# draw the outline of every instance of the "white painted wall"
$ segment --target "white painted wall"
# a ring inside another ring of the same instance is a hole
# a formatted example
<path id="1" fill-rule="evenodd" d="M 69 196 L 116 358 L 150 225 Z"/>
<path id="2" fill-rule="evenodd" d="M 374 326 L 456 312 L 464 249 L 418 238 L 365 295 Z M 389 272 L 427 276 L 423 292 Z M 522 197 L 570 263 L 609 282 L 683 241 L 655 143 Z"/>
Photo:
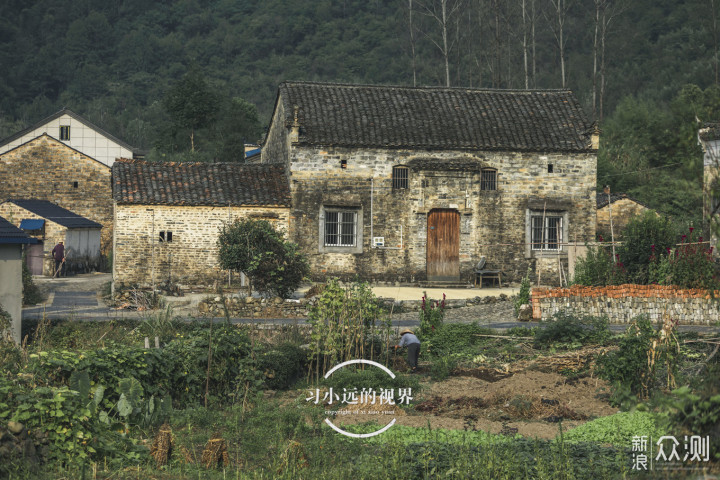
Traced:
<path id="1" fill-rule="evenodd" d="M 16 244 L 0 244 L 0 303 L 5 311 L 9 313 L 11 317 L 12 338 L 19 344 L 21 340 L 21 318 L 22 296 L 22 245 Z"/>
<path id="2" fill-rule="evenodd" d="M 100 229 L 68 229 L 66 233 L 66 248 L 70 249 L 71 257 L 83 257 L 96 258 L 100 256 Z"/>
<path id="3" fill-rule="evenodd" d="M 112 166 L 116 158 L 133 158 L 133 153 L 129 150 L 75 119 L 67 113 L 1 147 L 0 154 L 4 153 L 21 145 L 45 133 L 88 156 L 101 162 L 108 166 Z M 70 140 L 60 140 L 60 127 L 70 125 Z"/>

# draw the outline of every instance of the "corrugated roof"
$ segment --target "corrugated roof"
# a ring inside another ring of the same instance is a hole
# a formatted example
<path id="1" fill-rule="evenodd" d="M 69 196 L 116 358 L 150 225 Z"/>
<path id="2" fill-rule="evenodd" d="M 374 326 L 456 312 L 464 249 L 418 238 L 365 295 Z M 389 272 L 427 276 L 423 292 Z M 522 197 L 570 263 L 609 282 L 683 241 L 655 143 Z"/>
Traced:
<path id="1" fill-rule="evenodd" d="M 37 239 L 30 237 L 24 232 L 2 217 L 0 217 L 0 244 L 34 244 L 39 243 Z"/>
<path id="2" fill-rule="evenodd" d="M 136 160 L 122 160 L 115 162 L 112 169 L 113 185 L 113 197 L 118 203 L 131 204 L 180 205 L 237 206 L 290 206 L 289 181 L 282 166 L 262 164 L 149 162 Z"/>
<path id="3" fill-rule="evenodd" d="M 79 215 L 51 202 L 43 200 L 25 199 L 10 199 L 8 201 L 37 215 L 67 228 L 102 228 L 102 225 Z"/>
<path id="4" fill-rule="evenodd" d="M 299 144 L 331 146 L 524 151 L 567 151 L 578 152 L 591 150 L 590 137 L 592 126 L 572 92 L 568 90 L 509 90 L 328 84 L 301 82 L 285 82 L 279 86 L 278 100 L 283 102 L 285 127 L 293 126 L 296 106 L 300 129 Z"/>

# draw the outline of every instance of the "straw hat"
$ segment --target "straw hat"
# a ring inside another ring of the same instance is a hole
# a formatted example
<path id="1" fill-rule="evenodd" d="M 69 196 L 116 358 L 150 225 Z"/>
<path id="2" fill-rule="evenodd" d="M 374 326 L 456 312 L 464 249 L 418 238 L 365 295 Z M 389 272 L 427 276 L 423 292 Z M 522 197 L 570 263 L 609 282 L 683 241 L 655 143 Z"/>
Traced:
<path id="1" fill-rule="evenodd" d="M 413 332 L 413 331 L 407 328 L 403 330 L 400 333 L 401 336 L 407 333 L 408 333 L 412 334 Z"/>

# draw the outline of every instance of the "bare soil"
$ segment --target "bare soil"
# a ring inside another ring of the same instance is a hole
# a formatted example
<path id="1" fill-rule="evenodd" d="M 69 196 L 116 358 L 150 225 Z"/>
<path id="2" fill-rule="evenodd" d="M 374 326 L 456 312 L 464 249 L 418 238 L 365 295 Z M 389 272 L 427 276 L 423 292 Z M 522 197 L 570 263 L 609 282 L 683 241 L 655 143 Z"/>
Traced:
<path id="1" fill-rule="evenodd" d="M 465 375 L 451 377 L 441 382 L 423 382 L 423 393 L 412 401 L 413 407 L 405 410 L 406 415 L 383 414 L 382 410 L 378 414 L 358 413 L 338 415 L 333 422 L 340 425 L 374 421 L 383 426 L 395 418 L 398 425 L 452 429 L 475 429 L 495 433 L 518 433 L 524 436 L 548 439 L 558 435 L 560 420 L 564 430 L 573 428 L 593 418 L 615 414 L 618 410 L 610 406 L 606 398 L 610 388 L 604 380 L 588 377 L 570 379 L 559 374 L 528 370 L 505 376 L 498 375 L 487 369 L 474 369 L 475 371 L 464 370 Z"/>

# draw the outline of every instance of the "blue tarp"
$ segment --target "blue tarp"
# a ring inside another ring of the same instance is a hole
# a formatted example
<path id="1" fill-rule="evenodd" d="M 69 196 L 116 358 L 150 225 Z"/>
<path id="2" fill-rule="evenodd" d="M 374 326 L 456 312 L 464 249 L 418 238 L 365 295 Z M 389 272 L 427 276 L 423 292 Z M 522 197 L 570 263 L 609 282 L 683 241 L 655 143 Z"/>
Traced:
<path id="1" fill-rule="evenodd" d="M 44 219 L 23 219 L 20 224 L 19 228 L 23 230 L 38 230 L 43 228 L 45 221 Z"/>

